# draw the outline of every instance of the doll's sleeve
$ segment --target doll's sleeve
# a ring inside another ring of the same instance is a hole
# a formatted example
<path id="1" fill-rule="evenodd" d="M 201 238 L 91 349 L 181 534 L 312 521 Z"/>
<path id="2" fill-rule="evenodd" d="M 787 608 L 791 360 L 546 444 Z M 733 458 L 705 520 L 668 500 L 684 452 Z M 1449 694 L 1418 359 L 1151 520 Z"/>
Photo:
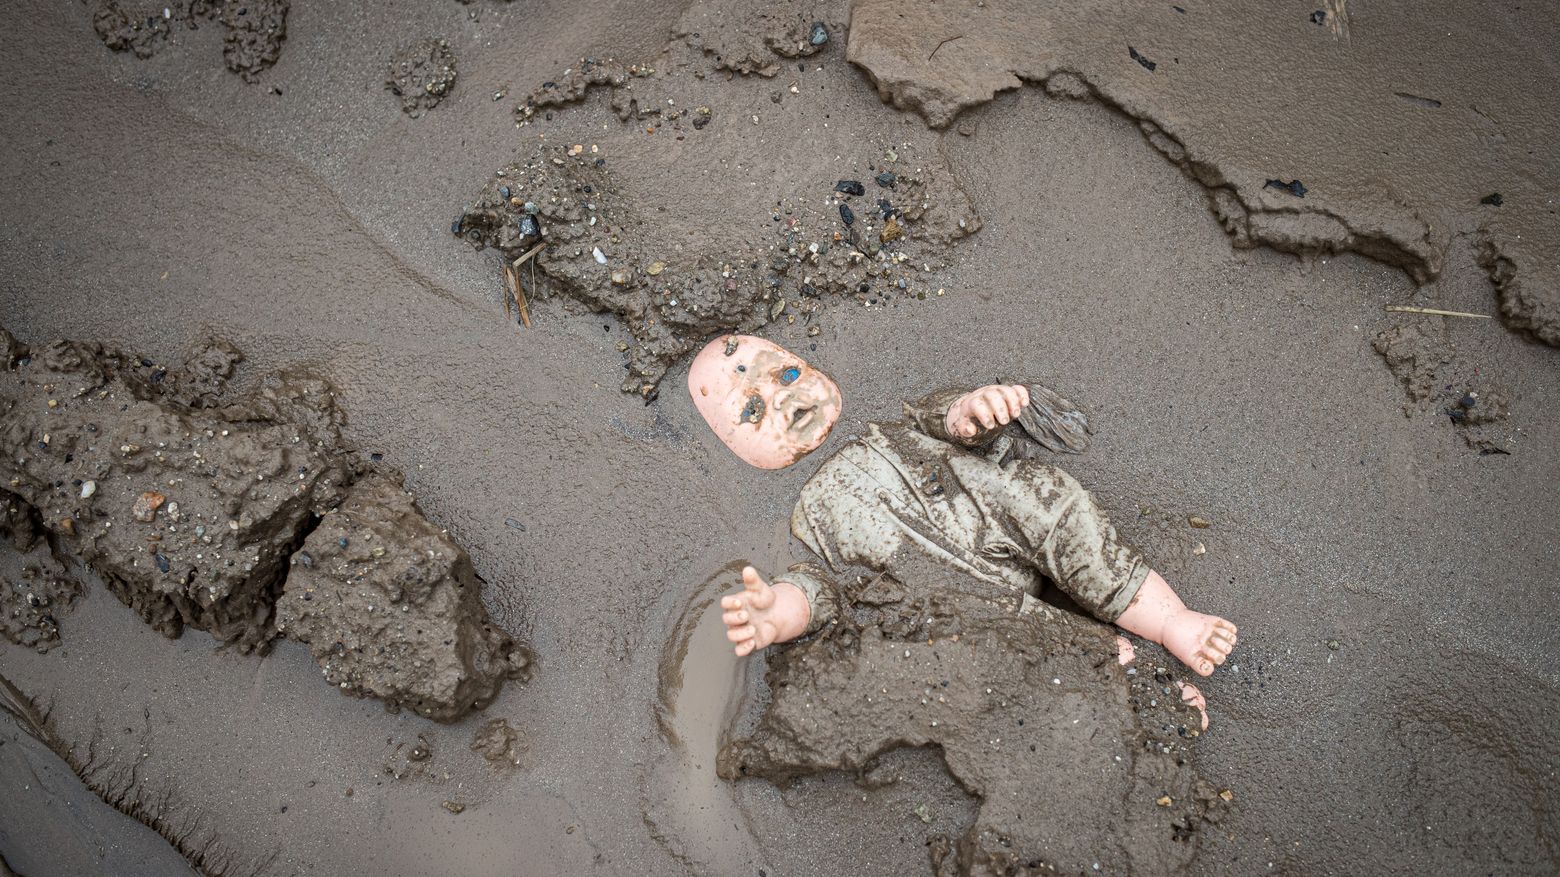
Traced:
<path id="1" fill-rule="evenodd" d="M 802 635 L 808 636 L 826 628 L 838 619 L 841 607 L 838 585 L 830 574 L 818 564 L 804 562 L 795 564 L 783 575 L 776 577 L 776 581 L 788 582 L 800 590 L 807 599 L 811 612 L 809 622 Z"/>

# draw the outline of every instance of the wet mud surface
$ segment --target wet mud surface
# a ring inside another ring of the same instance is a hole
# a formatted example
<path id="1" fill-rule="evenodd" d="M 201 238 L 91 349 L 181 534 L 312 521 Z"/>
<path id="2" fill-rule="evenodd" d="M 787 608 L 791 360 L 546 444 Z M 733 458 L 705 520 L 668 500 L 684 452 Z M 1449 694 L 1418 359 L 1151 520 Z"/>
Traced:
<path id="1" fill-rule="evenodd" d="M 1181 706 L 1166 671 L 1126 673 L 1115 658 L 1115 636 L 1103 626 L 1048 607 L 1021 616 L 972 601 L 909 601 L 898 583 L 884 577 L 858 584 L 854 619 L 824 637 L 778 650 L 770 657 L 767 684 L 773 695 L 752 735 L 735 740 L 720 752 L 719 773 L 726 778 L 760 777 L 781 783 L 825 769 L 869 774 L 881 756 L 899 747 L 937 747 L 957 784 L 981 801 L 974 822 L 963 836 L 933 838 L 931 860 L 938 874 L 1035 874 L 1056 872 L 1177 873 L 1192 862 L 1199 834 L 1217 814 L 1215 791 L 1197 774 L 1193 749 L 1199 723 L 1194 711 Z"/>
<path id="2" fill-rule="evenodd" d="M 1450 7 L 1431 19 L 1417 14 L 1414 4 L 1329 5 L 1320 18 L 1286 7 L 1205 8 L 1152 4 L 1086 3 L 1059 14 L 1016 0 L 919 4 L 860 0 L 852 4 L 849 59 L 868 72 L 883 97 L 942 128 L 999 93 L 1030 82 L 1062 97 L 1096 99 L 1132 117 L 1151 144 L 1207 191 L 1208 204 L 1237 246 L 1265 245 L 1304 255 L 1353 251 L 1400 267 L 1421 283 L 1437 277 L 1456 238 L 1470 240 L 1497 290 L 1500 315 L 1509 327 L 1553 346 L 1560 343 L 1560 229 L 1550 181 L 1560 173 L 1560 154 L 1540 141 L 1560 118 L 1560 101 L 1540 81 L 1514 72 L 1554 39 L 1556 21 L 1534 7 L 1487 10 L 1475 4 Z M 1264 52 L 1234 53 L 1225 50 L 1230 33 L 1262 34 Z M 1496 86 L 1484 75 L 1491 57 L 1504 58 L 1512 86 Z M 1441 59 L 1432 70 L 1418 63 L 1428 53 Z"/>
<path id="3" fill-rule="evenodd" d="M 1189 89 L 1160 114 L 1107 112 L 1097 70 L 999 94 L 940 127 L 883 103 L 867 70 L 850 63 L 851 5 L 719 3 L 332 3 L 290 9 L 285 48 L 254 89 L 216 67 L 222 28 L 176 29 L 150 59 L 105 49 L 85 5 L 25 1 L 0 41 L 6 71 L 0 304 L 8 328 L 37 350 L 54 338 L 92 339 L 171 365 L 214 334 L 246 353 L 224 392 L 194 381 L 175 400 L 215 419 L 229 397 L 254 399 L 266 374 L 309 370 L 329 380 L 353 442 L 395 467 L 430 519 L 466 550 L 493 620 L 531 643 L 546 671 L 448 726 L 323 686 L 311 648 L 282 636 L 246 655 L 195 631 L 170 641 L 124 606 L 90 567 L 68 567 L 82 591 L 47 655 L 0 637 L 0 667 L 41 702 L 96 793 L 159 830 L 209 873 L 511 874 L 519 861 L 541 873 L 926 873 L 938 836 L 950 869 L 985 804 L 956 783 L 938 747 L 899 747 L 867 769 L 808 772 L 786 785 L 713 776 L 723 731 L 749 737 L 772 694 L 756 661 L 739 670 L 718 639 L 688 650 L 673 718 L 683 750 L 658 731 L 663 647 L 706 628 L 683 623 L 715 569 L 744 556 L 769 573 L 805 557 L 799 545 L 751 543 L 783 523 L 812 465 L 757 477 L 712 442 L 686 398 L 637 396 L 678 347 L 576 299 L 561 281 L 521 264 L 530 327 L 510 308 L 495 258 L 450 238 L 460 207 L 487 200 L 496 170 L 581 147 L 590 167 L 553 167 L 550 186 L 603 186 L 596 213 L 634 253 L 632 263 L 572 265 L 593 284 L 662 261 L 664 276 L 706 255 L 736 269 L 786 243 L 784 201 L 829 259 L 847 237 L 840 202 L 865 226 L 887 157 L 946 176 L 982 229 L 949 248 L 908 243 L 900 272 L 821 297 L 810 313 L 798 284 L 763 332 L 828 369 L 846 393 L 839 441 L 932 388 L 1030 374 L 1067 389 L 1096 425 L 1089 453 L 1068 465 L 1194 606 L 1240 622 L 1243 642 L 1229 665 L 1204 682 L 1214 726 L 1194 741 L 1197 774 L 1233 798 L 1222 819 L 1198 830 L 1197 873 L 1553 873 L 1557 634 L 1543 609 L 1559 543 L 1553 351 L 1486 321 L 1382 314 L 1389 302 L 1496 314 L 1480 234 L 1516 241 L 1544 178 L 1510 156 L 1542 157 L 1543 102 L 1511 106 L 1554 60 L 1540 24 L 1509 33 L 1504 12 L 1423 16 L 1375 6 L 1288 33 L 1259 10 L 1185 10 L 1195 54 L 1146 27 L 1122 37 L 1139 8 L 1069 20 L 1067 33 L 1098 39 L 1104 72 L 1134 86 L 1176 87 L 1187 65 L 1227 66 L 1242 82 Z M 0 747 L 0 856 L 90 874 L 28 819 L 53 811 L 8 743 Z M 411 121 L 382 86 L 391 54 L 432 33 L 448 40 L 462 79 L 433 112 Z M 1373 344 L 1379 334 L 1424 319 L 1453 352 L 1423 402 L 1411 402 Z M 1448 241 L 1439 274 L 1421 286 L 1395 265 L 1308 249 L 1345 236 L 1312 205 L 1346 218 L 1351 234 L 1418 255 Z M 1450 131 L 1489 145 L 1489 161 L 1452 148 L 1441 189 L 1405 181 L 1403 153 Z M 1303 241 L 1301 260 L 1231 238 L 1207 202 L 1214 168 L 1232 185 L 1253 241 Z M 154 486 L 97 497 L 139 528 L 165 527 L 178 492 Z M 937 65 L 960 70 L 974 15 L 919 37 Z M 1476 420 L 1496 395 L 1508 416 L 1482 424 L 1510 455 L 1468 449 L 1450 410 Z M 472 747 L 498 719 L 521 741 L 522 764 L 503 768 Z M 160 837 L 111 857 L 116 874 L 166 874 Z M 1279 64 L 1295 44 L 1331 53 L 1321 79 Z M 600 59 L 609 79 L 553 104 L 585 58 Z M 790 58 L 777 51 L 813 21 L 830 35 L 817 51 Z M 166 497 L 151 525 L 133 520 L 134 500 L 153 489 Z M 1539 291 L 1518 252 L 1507 284 Z M 1359 168 L 1379 169 L 1388 194 L 1358 182 Z M 1443 27 L 1451 36 L 1416 42 L 1406 30 Z M 839 180 L 861 181 L 866 195 L 837 197 Z M 727 55 L 775 72 L 721 68 Z M 1249 73 L 1258 58 L 1277 58 L 1269 77 Z M 931 210 L 921 228 L 966 214 Z M 1401 76 L 1414 59 L 1454 58 Z"/>
<path id="4" fill-rule="evenodd" d="M 448 722 L 489 702 L 505 679 L 528 676 L 530 654 L 491 622 L 481 601 L 481 586 L 464 551 L 420 513 L 394 473 L 370 471 L 344 449 L 331 385 L 303 371 L 267 374 L 252 395 L 220 397 L 240 355 L 228 342 L 207 341 L 175 369 L 100 344 L 59 341 L 29 349 L 0 328 L 7 368 L 0 391 L 5 457 L 0 474 L 17 510 L 7 517 L 41 524 L 54 554 L 84 562 L 149 626 L 172 639 L 191 626 L 243 651 L 266 650 L 279 633 L 310 645 L 329 682 L 346 693 L 381 698 L 391 709 L 405 703 L 427 717 Z M 17 623 L 36 630 L 33 645 L 58 639 L 49 607 L 67 607 L 72 587 L 37 571 L 35 588 L 9 587 Z"/>

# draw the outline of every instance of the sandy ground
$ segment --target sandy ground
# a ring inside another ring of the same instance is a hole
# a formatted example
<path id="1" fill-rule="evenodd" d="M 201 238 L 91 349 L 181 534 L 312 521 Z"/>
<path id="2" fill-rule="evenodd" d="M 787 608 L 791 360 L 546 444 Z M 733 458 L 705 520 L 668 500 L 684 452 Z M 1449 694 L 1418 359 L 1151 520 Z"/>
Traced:
<path id="1" fill-rule="evenodd" d="M 1100 492 L 1128 535 L 1154 546 L 1193 538 L 1208 549 L 1167 572 L 1189 602 L 1242 625 L 1235 660 L 1205 684 L 1216 725 L 1198 744 L 1202 770 L 1236 801 L 1197 859 L 1199 874 L 1551 873 L 1560 862 L 1554 767 L 1560 760 L 1560 636 L 1545 609 L 1560 552 L 1556 354 L 1484 320 L 1448 324 L 1460 358 L 1510 391 L 1509 456 L 1471 451 L 1437 408 L 1410 409 L 1370 341 L 1403 318 L 1381 307 L 1413 300 L 1488 314 L 1495 296 L 1469 241 L 1451 240 L 1441 276 L 1422 291 L 1401 270 L 1354 256 L 1301 260 L 1265 249 L 1234 251 L 1197 185 L 1151 147 L 1135 124 L 1106 108 L 1022 88 L 967 113 L 969 134 L 935 131 L 883 102 L 837 41 L 806 62 L 802 88 L 766 127 L 774 81 L 711 76 L 699 84 L 718 116 L 702 149 L 650 146 L 594 97 L 548 126 L 514 127 L 512 99 L 586 55 L 655 59 L 682 10 L 678 4 L 297 4 L 280 61 L 251 86 L 223 69 L 216 29 L 185 32 L 149 61 L 107 51 L 80 6 L 28 2 L 16 8 L 0 46 L 4 73 L 0 315 L 22 341 L 69 337 L 111 340 L 163 361 L 211 331 L 229 337 L 250 355 L 241 380 L 275 366 L 310 363 L 338 384 L 350 438 L 403 469 L 423 508 L 471 551 L 494 616 L 537 650 L 539 671 L 480 714 L 446 727 L 335 694 L 303 647 L 285 642 L 264 658 L 215 651 L 206 634 L 162 639 L 93 581 L 47 656 L 0 643 L 0 668 L 52 708 L 61 735 L 138 766 L 134 794 L 162 799 L 161 820 L 213 847 L 207 870 L 266 874 L 925 873 L 928 834 L 959 831 L 972 809 L 927 752 L 900 757 L 901 782 L 866 790 L 842 775 L 805 780 L 784 792 L 761 782 L 715 787 L 665 739 L 656 720 L 663 648 L 727 562 L 745 557 L 770 570 L 797 556 L 782 523 L 810 467 L 757 476 L 708 439 L 689 401 L 670 391 L 650 405 L 620 392 L 622 327 L 554 301 L 533 304 L 529 331 L 504 320 L 496 262 L 449 237 L 449 220 L 493 172 L 544 133 L 560 142 L 597 142 L 671 236 L 716 225 L 761 230 L 780 196 L 823 197 L 833 180 L 890 147 L 947 161 L 986 223 L 936 279 L 945 296 L 825 306 L 816 338 L 783 326 L 773 336 L 806 351 L 846 389 L 845 436 L 926 389 L 1023 373 L 1051 383 L 1090 409 L 1096 444 L 1068 468 Z M 151 833 L 86 817 L 59 839 L 37 827 L 50 795 L 92 805 L 55 774 L 35 783 L 8 727 L 0 753 L 0 850 L 20 873 L 168 873 Z M 420 119 L 408 119 L 381 83 L 391 51 L 424 36 L 444 37 L 460 60 L 455 91 Z M 523 736 L 522 764 L 500 771 L 467 748 L 485 720 L 501 716 Z M 694 679 L 754 685 L 706 666 Z M 71 859 L 38 854 L 76 838 Z M 407 749 L 425 740 L 433 758 L 412 763 Z M 1234 33 L 1230 42 L 1257 51 L 1258 36 Z M 1182 533 L 1191 513 L 1214 525 Z"/>

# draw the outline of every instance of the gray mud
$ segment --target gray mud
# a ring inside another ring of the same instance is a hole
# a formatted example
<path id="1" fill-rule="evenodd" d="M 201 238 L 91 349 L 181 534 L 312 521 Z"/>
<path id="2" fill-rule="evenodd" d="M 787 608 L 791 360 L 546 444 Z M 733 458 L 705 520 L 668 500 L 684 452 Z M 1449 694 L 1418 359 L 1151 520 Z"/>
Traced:
<path id="1" fill-rule="evenodd" d="M 243 651 L 266 651 L 280 632 L 311 646 L 329 682 L 350 695 L 380 697 L 391 709 L 403 703 L 430 718 L 449 722 L 488 703 L 505 679 L 529 676 L 530 653 L 492 623 L 480 598 L 481 585 L 465 552 L 421 514 L 394 474 L 369 470 L 344 447 L 331 385 L 303 371 L 267 374 L 250 395 L 220 398 L 240 354 L 229 343 L 211 340 L 197 348 L 182 367 L 169 368 L 101 344 L 57 341 L 29 350 L 0 328 L 7 372 L 0 376 L 1 447 L 0 477 L 15 500 L 7 513 L 14 542 L 22 527 L 40 523 L 55 554 L 78 558 L 100 575 L 114 594 L 157 631 L 173 639 L 188 625 Z M 45 642 L 55 635 L 41 617 L 30 625 Z"/>
<path id="2" fill-rule="evenodd" d="M 457 81 L 457 60 L 445 39 L 426 38 L 398 49 L 390 58 L 385 81 L 386 88 L 400 99 L 402 111 L 415 119 L 435 107 L 451 92 Z"/>
<path id="3" fill-rule="evenodd" d="M 938 874 L 1155 873 L 1181 873 L 1194 858 L 1199 836 L 1219 814 L 1216 792 L 1198 775 L 1192 745 L 1199 733 L 1196 713 L 1182 705 L 1165 670 L 1126 672 L 1115 658 L 1115 635 L 1103 625 L 1051 608 L 1017 616 L 984 604 L 905 600 L 904 590 L 885 576 L 858 585 L 856 621 L 813 641 L 775 650 L 766 678 L 772 698 L 752 735 L 731 742 L 720 754 L 719 773 L 727 779 L 759 777 L 781 783 L 824 770 L 870 773 L 880 757 L 900 747 L 938 747 L 953 779 L 982 803 L 974 822 L 961 837 L 935 839 L 930 847 Z"/>
<path id="4" fill-rule="evenodd" d="M 91 8 L 92 26 L 106 46 L 115 51 L 128 51 L 143 59 L 150 58 L 166 47 L 177 28 L 195 30 L 202 21 L 218 22 L 223 28 L 223 57 L 227 68 L 248 82 L 256 81 L 259 74 L 276 63 L 286 36 L 286 22 L 291 0 L 165 0 L 159 3 L 140 0 L 93 0 Z"/>
<path id="5" fill-rule="evenodd" d="M 44 653 L 61 644 L 60 621 L 72 608 L 81 595 L 81 586 L 48 552 L 42 544 L 29 554 L 0 555 L 0 633 L 17 645 Z"/>
<path id="6" fill-rule="evenodd" d="M 566 144 L 607 160 L 618 210 L 646 218 L 636 242 L 647 261 L 765 249 L 775 236 L 771 207 L 788 198 L 838 232 L 834 182 L 867 176 L 885 150 L 950 177 L 983 225 L 926 271 L 796 317 L 796 295 L 764 332 L 826 368 L 846 390 L 840 441 L 934 387 L 1046 373 L 1098 419 L 1090 453 L 1069 463 L 1192 605 L 1240 622 L 1243 641 L 1231 663 L 1204 682 L 1214 726 L 1195 741 L 1198 772 L 1235 799 L 1219 826 L 1202 832 L 1194 868 L 1205 875 L 1556 872 L 1557 629 L 1544 611 L 1560 556 L 1560 457 L 1554 353 L 1483 319 L 1444 322 L 1457 356 L 1500 386 L 1511 416 L 1487 425 L 1517 441 L 1512 456 L 1472 454 L 1448 425 L 1452 396 L 1403 412 L 1404 393 L 1371 346 L 1376 333 L 1408 320 L 1380 309 L 1396 302 L 1494 314 L 1475 234 L 1455 236 L 1437 279 L 1417 289 L 1403 270 L 1352 256 L 1294 259 L 1263 247 L 1233 249 L 1199 182 L 1151 146 L 1135 118 L 1029 87 L 1001 94 L 940 130 L 882 103 L 866 73 L 847 62 L 846 3 L 767 5 L 778 36 L 808 16 L 829 24 L 830 41 L 768 77 L 731 74 L 674 32 L 724 46 L 757 2 L 324 3 L 292 8 L 285 51 L 255 89 L 215 68 L 221 29 L 177 30 L 153 59 L 105 50 L 81 4 L 23 0 L 0 36 L 4 233 L 0 313 L 22 339 L 95 338 L 176 365 L 188 343 L 219 332 L 243 347 L 237 390 L 302 363 L 328 377 L 355 442 L 396 465 L 423 508 L 467 549 L 495 619 L 533 642 L 548 670 L 449 728 L 330 690 L 308 648 L 280 637 L 267 655 L 214 654 L 204 635 L 169 641 L 105 594 L 92 569 L 71 567 L 85 590 L 47 655 L 0 638 L 5 673 L 40 699 L 106 799 L 137 811 L 212 874 L 682 874 L 731 860 L 746 874 L 926 874 L 931 836 L 965 837 L 981 804 L 951 780 L 938 747 L 895 749 L 863 778 L 830 769 L 791 782 L 705 780 L 655 727 L 661 650 L 700 581 L 787 516 L 812 463 L 758 477 L 716 443 L 685 398 L 668 391 L 649 405 L 617 391 L 634 329 L 579 304 L 539 270 L 529 331 L 505 319 L 496 260 L 450 240 L 451 220 L 498 168 Z M 1433 43 L 1369 41 L 1377 5 L 1354 11 L 1353 41 L 1312 96 L 1282 69 L 1178 102 L 1181 113 L 1229 120 L 1229 168 L 1258 167 L 1240 189 L 1291 207 L 1338 195 L 1307 167 L 1273 166 L 1317 126 L 1359 125 L 1328 173 L 1399 165 L 1398 151 L 1427 140 L 1373 127 L 1375 118 L 1465 119 L 1498 160 L 1448 163 L 1490 221 L 1529 201 L 1501 178 L 1511 152 L 1544 150 L 1540 113 L 1481 120 L 1411 79 L 1384 83 L 1359 69 L 1445 71 L 1495 96 L 1553 78 L 1553 39 L 1499 34 L 1506 11 L 1462 4 L 1397 17 L 1395 27 L 1451 31 Z M 1115 42 L 1098 56 L 1157 86 L 1193 61 L 1245 70 L 1286 50 L 1261 9 L 1185 5 L 1205 52 L 1196 58 L 1113 30 L 1140 7 L 1066 22 Z M 390 52 L 434 33 L 460 57 L 460 86 L 414 123 L 381 88 Z M 627 59 L 656 73 L 517 116 L 515 100 L 587 57 Z M 0 845 L 11 862 L 52 862 L 49 836 L 26 831 L 34 797 L 0 795 Z M 497 715 L 524 739 L 525 764 L 500 770 L 468 744 Z M 731 796 L 720 820 L 666 818 L 705 787 Z M 684 689 L 677 718 L 722 714 L 716 695 Z M 426 736 L 437 774 L 390 778 Z M 969 17 L 924 44 L 939 64 L 959 50 Z M 154 857 L 123 856 L 113 874 L 170 874 Z M 750 559 L 770 573 L 801 557 L 800 547 Z M 33 785 L 26 765 L 1 760 L 6 788 Z M 1091 81 L 1052 76 L 1053 92 L 1088 94 Z M 1488 63 L 1439 65 L 1472 42 Z M 1303 32 L 1342 40 L 1299 9 Z M 1305 198 L 1265 183 L 1302 181 Z M 1390 94 L 1442 99 L 1439 109 Z"/>
<path id="7" fill-rule="evenodd" d="M 1560 101 L 1545 75 L 1517 74 L 1524 57 L 1543 55 L 1560 35 L 1560 21 L 1541 6 L 1489 9 L 1477 4 L 1453 5 L 1428 16 L 1414 3 L 1327 4 L 1320 22 L 1298 7 L 1258 4 L 1230 8 L 1096 2 L 1069 5 L 1064 13 L 1037 9 L 1024 0 L 974 0 L 918 5 L 882 0 L 855 0 L 851 10 L 849 59 L 869 73 L 883 98 L 941 128 L 998 93 L 1030 82 L 1060 96 L 1097 99 L 1135 119 L 1148 141 L 1206 190 L 1210 207 L 1238 247 L 1262 245 L 1306 256 L 1354 251 L 1401 268 L 1422 284 L 1438 276 L 1457 237 L 1471 239 L 1498 293 L 1500 314 L 1510 328 L 1560 346 L 1560 226 L 1552 184 L 1560 175 L 1560 154 L 1547 139 L 1560 121 Z M 1230 33 L 1262 34 L 1260 51 L 1228 51 Z M 1487 78 L 1492 63 L 1511 74 Z"/>

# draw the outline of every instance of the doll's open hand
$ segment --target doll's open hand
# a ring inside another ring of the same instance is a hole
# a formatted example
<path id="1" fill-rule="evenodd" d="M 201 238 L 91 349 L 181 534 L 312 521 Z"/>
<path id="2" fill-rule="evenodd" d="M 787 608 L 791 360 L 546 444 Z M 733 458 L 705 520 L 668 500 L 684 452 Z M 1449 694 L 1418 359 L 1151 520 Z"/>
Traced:
<path id="1" fill-rule="evenodd" d="M 973 391 L 961 397 L 951 405 L 945 417 L 945 425 L 950 435 L 963 438 L 971 438 L 983 430 L 1006 424 L 1017 418 L 1020 412 L 1030 401 L 1028 388 L 1021 385 L 990 385 Z"/>

